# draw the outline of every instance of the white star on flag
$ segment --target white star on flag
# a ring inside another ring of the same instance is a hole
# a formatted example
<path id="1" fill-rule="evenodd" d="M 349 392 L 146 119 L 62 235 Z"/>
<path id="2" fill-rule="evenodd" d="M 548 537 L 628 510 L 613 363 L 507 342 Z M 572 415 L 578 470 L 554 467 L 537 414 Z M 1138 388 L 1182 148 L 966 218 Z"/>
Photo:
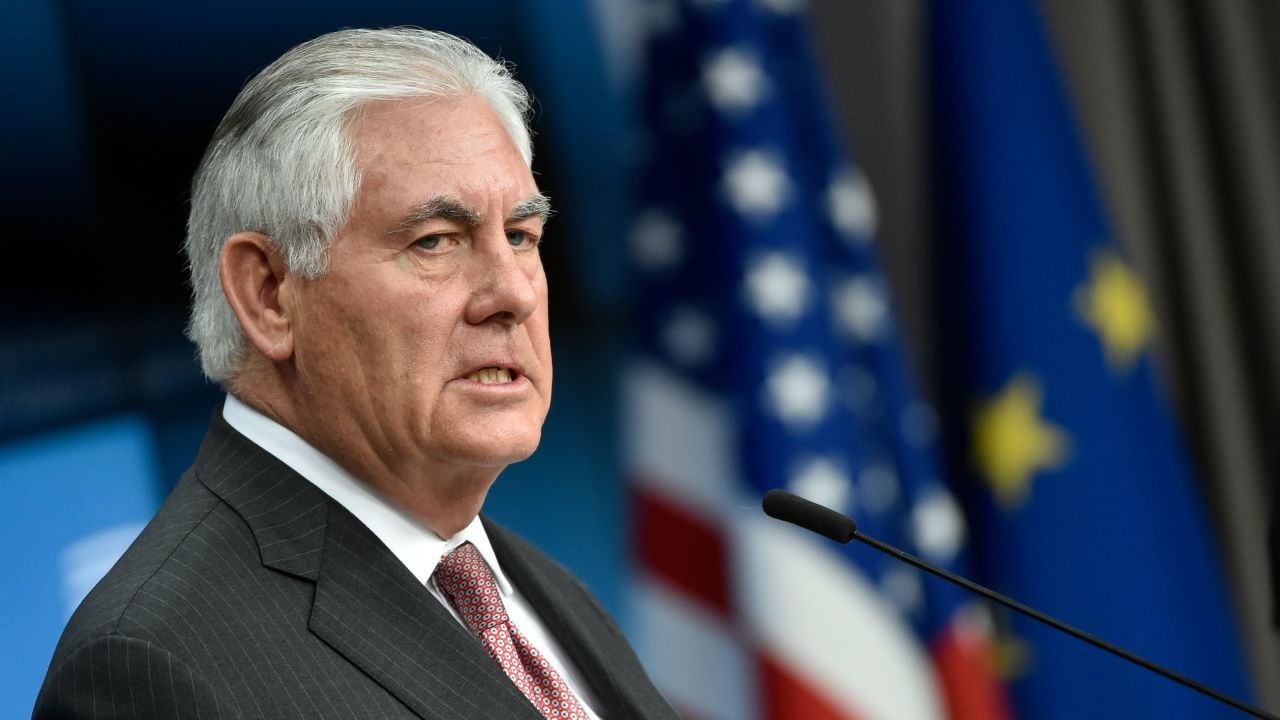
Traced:
<path id="1" fill-rule="evenodd" d="M 750 110 L 760 103 L 769 88 L 768 79 L 755 58 L 738 48 L 726 48 L 715 53 L 703 66 L 702 77 L 705 90 L 713 105 L 722 112 L 738 114 Z"/>
<path id="2" fill-rule="evenodd" d="M 853 169 L 842 172 L 827 189 L 827 210 L 832 224 L 839 233 L 847 239 L 862 244 L 869 243 L 877 228 L 877 207 L 870 183 L 860 170 Z"/>
<path id="3" fill-rule="evenodd" d="M 935 488 L 913 507 L 911 515 L 911 531 L 915 544 L 926 559 L 938 564 L 949 564 L 959 551 L 966 532 L 964 520 L 957 503 L 949 493 L 939 488 Z"/>
<path id="4" fill-rule="evenodd" d="M 737 212 L 749 219 L 758 222 L 771 219 L 789 202 L 792 192 L 792 182 L 774 153 L 758 150 L 740 152 L 728 163 L 723 179 L 723 189 L 729 202 Z"/>
<path id="5" fill-rule="evenodd" d="M 835 313 L 839 326 L 843 332 L 863 342 L 874 342 L 881 338 L 889 317 L 889 309 L 883 284 L 868 276 L 858 276 L 838 283 L 834 291 Z"/>
<path id="6" fill-rule="evenodd" d="M 663 328 L 662 340 L 667 350 L 676 361 L 686 366 L 703 365 L 713 357 L 715 348 L 715 327 L 706 314 L 687 306 L 683 306 L 674 310 L 671 317 Z"/>
<path id="7" fill-rule="evenodd" d="M 805 313 L 812 290 L 811 282 L 803 269 L 794 259 L 782 252 L 771 252 L 754 260 L 746 272 L 744 287 L 748 302 L 758 315 L 769 322 L 782 323 L 795 321 Z"/>
<path id="8" fill-rule="evenodd" d="M 791 491 L 807 499 L 846 514 L 852 513 L 853 487 L 848 475 L 836 462 L 829 458 L 815 457 L 802 464 L 792 475 L 788 484 Z"/>
<path id="9" fill-rule="evenodd" d="M 635 264 L 643 270 L 653 270 L 669 268 L 679 263 L 683 256 L 683 247 L 684 241 L 682 229 L 669 213 L 655 209 L 649 209 L 640 214 L 633 227 L 630 237 L 630 245 Z"/>
<path id="10" fill-rule="evenodd" d="M 814 424 L 822 419 L 827 411 L 831 383 L 825 371 L 814 358 L 801 354 L 795 354 L 776 365 L 766 379 L 765 396 L 766 406 L 777 418 L 796 429 Z"/>

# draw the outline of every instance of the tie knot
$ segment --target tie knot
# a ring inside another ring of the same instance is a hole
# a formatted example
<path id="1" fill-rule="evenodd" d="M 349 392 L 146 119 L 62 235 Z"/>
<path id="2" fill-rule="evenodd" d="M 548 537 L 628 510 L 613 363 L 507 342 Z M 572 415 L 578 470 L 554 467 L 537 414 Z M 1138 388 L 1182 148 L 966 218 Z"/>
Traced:
<path id="1" fill-rule="evenodd" d="M 506 623 L 508 619 L 493 575 L 486 561 L 473 544 L 467 541 L 442 557 L 433 574 L 438 588 L 445 594 L 458 612 L 463 621 L 479 635 L 495 625 Z"/>

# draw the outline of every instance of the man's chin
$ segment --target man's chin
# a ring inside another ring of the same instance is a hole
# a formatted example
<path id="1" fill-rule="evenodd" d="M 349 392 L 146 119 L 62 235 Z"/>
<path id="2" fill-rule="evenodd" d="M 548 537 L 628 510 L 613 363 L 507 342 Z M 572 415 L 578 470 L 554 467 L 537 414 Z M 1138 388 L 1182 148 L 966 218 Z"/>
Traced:
<path id="1" fill-rule="evenodd" d="M 528 459 L 537 449 L 540 439 L 540 432 L 520 437 L 495 438 L 491 436 L 470 439 L 455 443 L 443 454 L 445 459 L 458 465 L 500 470 L 509 465 Z"/>

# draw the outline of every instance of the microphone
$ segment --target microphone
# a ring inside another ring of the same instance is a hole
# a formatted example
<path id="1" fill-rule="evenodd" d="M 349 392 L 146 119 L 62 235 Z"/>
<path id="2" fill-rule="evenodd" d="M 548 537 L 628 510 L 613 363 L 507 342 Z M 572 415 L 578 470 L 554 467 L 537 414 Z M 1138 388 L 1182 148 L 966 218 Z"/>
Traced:
<path id="1" fill-rule="evenodd" d="M 763 497 L 762 510 L 771 517 L 794 524 L 843 544 L 855 539 L 904 562 L 1097 647 L 1253 716 L 1267 720 L 1280 720 L 1277 716 L 1246 704 L 1205 685 L 1157 664 L 967 579 L 938 567 L 908 553 L 861 533 L 853 519 L 836 511 L 781 489 L 771 489 Z"/>

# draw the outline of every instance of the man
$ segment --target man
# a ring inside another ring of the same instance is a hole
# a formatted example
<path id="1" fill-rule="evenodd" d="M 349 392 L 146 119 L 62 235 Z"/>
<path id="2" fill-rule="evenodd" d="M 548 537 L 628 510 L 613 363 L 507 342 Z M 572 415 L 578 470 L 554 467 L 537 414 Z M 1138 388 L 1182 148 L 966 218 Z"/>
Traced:
<path id="1" fill-rule="evenodd" d="M 230 391 L 196 459 L 152 523 L 77 611 L 58 646 L 35 709 L 35 717 L 366 718 L 674 718 L 608 614 L 573 576 L 509 532 L 478 515 L 488 489 L 504 467 L 534 452 L 549 404 L 552 380 L 546 282 L 537 247 L 550 207 L 532 179 L 526 93 L 503 66 L 456 37 L 412 29 L 334 32 L 293 49 L 247 84 L 217 130 L 195 179 L 187 244 L 195 298 L 189 334 L 199 347 L 205 373 Z"/>

